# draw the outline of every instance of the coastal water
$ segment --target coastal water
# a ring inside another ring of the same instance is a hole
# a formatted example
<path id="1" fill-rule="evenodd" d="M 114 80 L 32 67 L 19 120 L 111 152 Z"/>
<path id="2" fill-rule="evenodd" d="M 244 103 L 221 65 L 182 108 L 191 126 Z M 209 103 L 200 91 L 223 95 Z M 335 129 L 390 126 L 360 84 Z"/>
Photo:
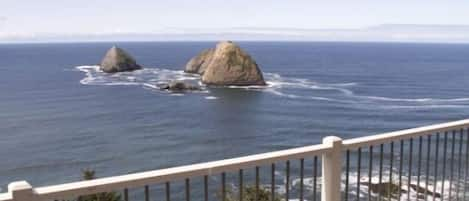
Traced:
<path id="1" fill-rule="evenodd" d="M 159 83 L 177 79 L 198 83 L 198 76 L 184 74 L 182 70 L 189 59 L 203 49 L 214 46 L 215 42 L 172 42 L 146 43 L 116 43 L 135 57 L 145 69 L 138 71 L 108 75 L 98 71 L 96 66 L 112 43 L 52 44 L 28 44 L 0 45 L 0 192 L 5 192 L 8 182 L 25 179 L 35 186 L 47 185 L 80 180 L 80 170 L 93 167 L 99 176 L 108 176 L 239 156 L 319 143 L 325 135 L 333 135 L 348 138 L 467 118 L 469 113 L 469 45 L 432 44 L 362 43 L 323 43 L 243 42 L 239 43 L 256 59 L 269 86 L 261 88 L 205 88 L 201 92 L 181 94 L 168 93 L 154 88 Z"/>

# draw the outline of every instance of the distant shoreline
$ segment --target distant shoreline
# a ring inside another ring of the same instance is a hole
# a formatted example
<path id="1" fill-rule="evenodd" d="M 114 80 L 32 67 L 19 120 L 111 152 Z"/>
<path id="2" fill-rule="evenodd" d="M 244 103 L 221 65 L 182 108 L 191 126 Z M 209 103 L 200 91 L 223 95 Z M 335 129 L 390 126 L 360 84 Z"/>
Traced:
<path id="1" fill-rule="evenodd" d="M 29 45 L 62 44 L 97 44 L 130 43 L 206 43 L 211 42 L 215 43 L 220 40 L 212 40 L 140 40 L 127 40 L 105 41 L 98 40 L 96 41 L 32 41 L 10 42 L 4 42 L 0 41 L 0 45 Z M 435 45 L 439 44 L 448 45 L 469 45 L 469 41 L 467 42 L 431 42 L 409 41 L 331 41 L 309 40 L 235 40 L 241 43 L 330 43 L 337 43 L 376 44 L 406 44 Z"/>

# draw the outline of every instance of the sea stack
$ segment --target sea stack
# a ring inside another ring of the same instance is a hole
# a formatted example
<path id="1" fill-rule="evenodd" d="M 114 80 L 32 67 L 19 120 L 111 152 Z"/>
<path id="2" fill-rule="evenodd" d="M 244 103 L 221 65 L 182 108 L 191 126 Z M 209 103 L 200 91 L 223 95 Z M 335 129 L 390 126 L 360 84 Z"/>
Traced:
<path id="1" fill-rule="evenodd" d="M 204 50 L 198 55 L 192 58 L 186 65 L 186 67 L 184 71 L 188 73 L 193 73 L 203 75 L 212 57 L 215 50 L 214 48 L 209 48 L 211 49 Z"/>
<path id="2" fill-rule="evenodd" d="M 136 63 L 135 59 L 122 49 L 115 46 L 112 47 L 112 48 L 108 50 L 100 65 L 100 69 L 105 72 L 108 73 L 122 72 L 127 71 L 131 71 L 139 69 L 141 69 L 141 66 Z"/>
<path id="3" fill-rule="evenodd" d="M 206 50 L 190 60 L 186 67 L 185 72 L 202 74 L 202 82 L 207 85 L 224 86 L 235 86 L 266 85 L 262 73 L 257 64 L 251 57 L 251 56 L 244 51 L 237 45 L 229 40 L 217 43 L 216 48 Z"/>

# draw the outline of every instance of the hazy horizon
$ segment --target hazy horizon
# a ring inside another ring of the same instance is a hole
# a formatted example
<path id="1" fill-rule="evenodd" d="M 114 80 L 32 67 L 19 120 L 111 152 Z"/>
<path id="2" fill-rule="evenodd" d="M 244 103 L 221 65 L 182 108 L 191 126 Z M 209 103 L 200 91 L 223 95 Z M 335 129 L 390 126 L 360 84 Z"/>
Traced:
<path id="1" fill-rule="evenodd" d="M 399 0 L 388 2 L 378 2 L 369 0 L 316 2 L 304 0 L 298 0 L 293 2 L 277 1 L 250 1 L 246 0 L 230 1 L 207 0 L 203 3 L 193 0 L 162 1 L 138 0 L 130 2 L 120 2 L 109 0 L 94 1 L 90 0 L 72 1 L 46 0 L 44 1 L 4 0 L 0 2 L 0 8 L 8 8 L 0 11 L 0 43 L 115 41 L 189 41 L 212 40 L 310 41 L 351 41 L 402 42 L 424 42 L 469 43 L 469 1 L 454 1 L 450 4 L 441 1 L 431 0 L 424 3 Z"/>
<path id="2" fill-rule="evenodd" d="M 345 42 L 401 42 L 430 43 L 469 43 L 469 25 L 417 25 L 395 24 L 389 24 L 385 25 L 378 25 L 360 29 L 313 29 L 291 28 L 255 27 L 240 27 L 215 29 L 203 28 L 169 28 L 164 31 L 144 33 L 132 32 L 74 33 L 48 33 L 21 35 L 12 35 L 0 34 L 0 43 L 46 43 L 50 42 L 54 43 L 83 42 L 118 42 L 122 41 L 135 42 L 156 41 L 154 42 L 169 41 L 215 41 L 224 40 L 247 41 L 290 41 Z"/>

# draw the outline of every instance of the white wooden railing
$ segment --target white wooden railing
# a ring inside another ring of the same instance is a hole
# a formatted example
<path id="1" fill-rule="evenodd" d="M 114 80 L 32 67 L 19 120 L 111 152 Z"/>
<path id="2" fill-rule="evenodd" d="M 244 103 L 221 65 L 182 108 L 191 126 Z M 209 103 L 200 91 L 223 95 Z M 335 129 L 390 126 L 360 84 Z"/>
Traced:
<path id="1" fill-rule="evenodd" d="M 230 172 L 272 164 L 284 161 L 288 161 L 307 158 L 307 157 L 318 156 L 322 157 L 321 201 L 339 201 L 343 195 L 341 185 L 343 172 L 343 158 L 345 150 L 355 150 L 362 147 L 377 146 L 386 143 L 410 139 L 433 134 L 466 129 L 467 130 L 469 126 L 469 119 L 463 120 L 410 129 L 358 138 L 343 140 L 339 137 L 331 136 L 324 138 L 322 144 L 266 153 L 210 162 L 157 170 L 110 177 L 42 187 L 33 187 L 26 181 L 13 182 L 8 185 L 8 192 L 0 194 L 0 201 L 41 201 L 65 199 L 78 196 L 98 193 L 103 192 L 118 191 L 124 189 L 142 187 L 154 184 L 160 184 L 188 178 L 208 176 L 226 172 Z M 467 175 L 467 166 L 465 174 Z"/>

